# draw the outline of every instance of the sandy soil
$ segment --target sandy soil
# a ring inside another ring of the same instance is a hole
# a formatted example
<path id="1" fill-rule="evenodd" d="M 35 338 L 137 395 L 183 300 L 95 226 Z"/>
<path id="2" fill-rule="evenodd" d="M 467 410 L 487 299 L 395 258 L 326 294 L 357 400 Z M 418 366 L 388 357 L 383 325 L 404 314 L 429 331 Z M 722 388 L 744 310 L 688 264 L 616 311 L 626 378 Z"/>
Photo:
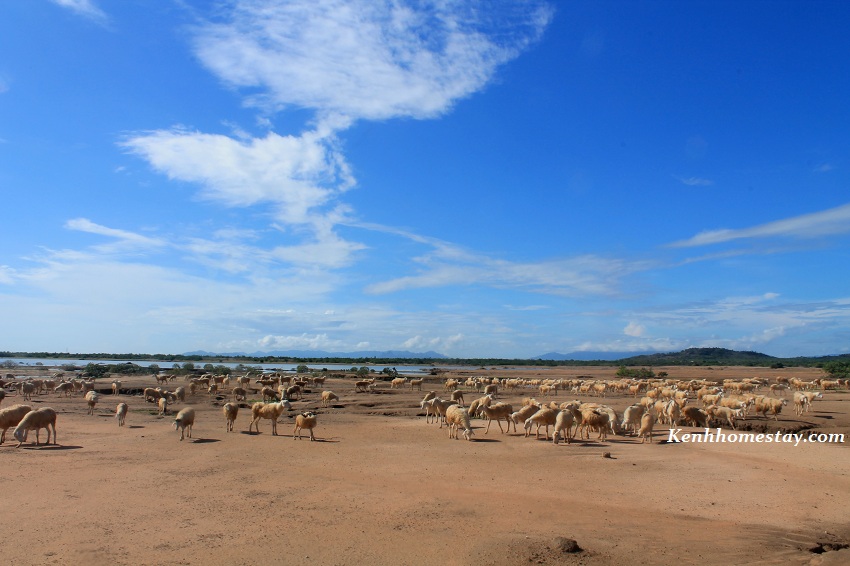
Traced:
<path id="1" fill-rule="evenodd" d="M 170 416 L 162 417 L 139 396 L 106 397 L 90 417 L 81 397 L 36 396 L 33 406 L 51 406 L 58 411 L 58 446 L 16 445 L 8 440 L 0 448 L 0 510 L 5 522 L 0 551 L 7 564 L 328 564 L 337 565 L 700 564 L 850 564 L 850 549 L 836 550 L 850 543 L 850 391 L 827 392 L 809 414 L 796 418 L 789 404 L 776 423 L 757 417 L 747 422 L 759 430 L 811 430 L 846 433 L 844 444 L 666 444 L 667 427 L 656 425 L 656 443 L 642 445 L 629 437 L 557 445 L 492 428 L 485 436 L 482 421 L 474 420 L 475 442 L 449 440 L 447 429 L 426 424 L 418 405 L 421 392 L 390 390 L 388 383 L 372 393 L 354 393 L 353 380 L 329 380 L 326 386 L 342 397 L 335 407 L 319 410 L 318 442 L 292 439 L 293 413 L 320 405 L 315 389 L 282 418 L 278 436 L 271 436 L 269 421 L 262 421 L 259 434 L 247 434 L 250 409 L 241 409 L 234 433 L 226 433 L 219 401 L 203 392 L 187 401 L 199 412 L 192 439 L 180 442 Z M 819 370 L 739 368 L 659 368 L 681 379 L 795 375 L 807 380 L 820 375 Z M 530 377 L 613 376 L 615 368 L 491 369 L 454 373 Z M 119 428 L 112 413 L 119 399 L 131 405 L 126 427 Z M 560 549 L 558 537 L 576 540 L 583 551 L 571 554 Z M 620 412 L 633 400 L 620 395 L 605 400 Z M 122 379 L 125 388 L 154 385 L 152 379 Z M 518 406 L 528 390 L 507 397 Z M 21 400 L 12 394 L 2 404 L 3 409 Z"/>

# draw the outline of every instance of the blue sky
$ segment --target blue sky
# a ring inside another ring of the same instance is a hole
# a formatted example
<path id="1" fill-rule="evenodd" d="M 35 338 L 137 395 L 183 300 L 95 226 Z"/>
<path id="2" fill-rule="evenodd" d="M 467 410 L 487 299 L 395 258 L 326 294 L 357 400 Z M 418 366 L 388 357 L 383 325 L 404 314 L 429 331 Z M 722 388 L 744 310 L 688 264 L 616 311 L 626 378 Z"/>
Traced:
<path id="1" fill-rule="evenodd" d="M 7 0 L 0 4 L 0 187 L 4 212 L 0 228 L 0 349 L 17 351 L 140 352 L 312 350 L 432 350 L 458 357 L 530 357 L 553 351 L 671 351 L 700 345 L 752 350 L 779 356 L 839 354 L 850 351 L 850 71 L 849 5 L 842 2 L 703 2 L 385 1 Z"/>

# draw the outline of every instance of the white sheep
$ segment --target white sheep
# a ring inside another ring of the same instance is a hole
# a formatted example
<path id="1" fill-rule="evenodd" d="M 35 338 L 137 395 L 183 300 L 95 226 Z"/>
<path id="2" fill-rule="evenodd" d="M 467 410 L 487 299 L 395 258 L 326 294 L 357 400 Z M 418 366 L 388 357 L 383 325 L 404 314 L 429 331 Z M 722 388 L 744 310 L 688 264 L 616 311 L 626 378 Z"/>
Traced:
<path id="1" fill-rule="evenodd" d="M 645 407 L 643 405 L 635 404 L 626 408 L 623 414 L 623 418 L 621 424 L 622 429 L 627 432 L 630 430 L 634 433 L 637 433 L 638 429 L 641 425 L 643 415 L 647 412 Z"/>
<path id="2" fill-rule="evenodd" d="M 436 413 L 440 424 L 440 429 L 445 421 L 446 411 L 450 406 L 456 405 L 455 401 L 447 400 L 443 400 L 439 398 L 436 398 L 431 401 L 431 410 Z"/>
<path id="3" fill-rule="evenodd" d="M 321 392 L 321 406 L 325 407 L 329 407 L 333 401 L 339 401 L 339 398 L 333 391 L 327 390 Z"/>
<path id="4" fill-rule="evenodd" d="M 252 420 L 249 426 L 249 434 L 255 425 L 259 434 L 259 427 L 258 423 L 261 418 L 271 420 L 272 426 L 272 435 L 277 435 L 277 420 L 285 409 L 291 410 L 291 404 L 286 400 L 278 402 L 265 404 L 261 402 L 254 403 L 252 406 Z"/>
<path id="5" fill-rule="evenodd" d="M 88 410 L 86 414 L 93 415 L 96 405 L 99 401 L 100 395 L 93 390 L 91 390 L 86 393 L 85 398 L 87 402 Z"/>
<path id="6" fill-rule="evenodd" d="M 167 411 L 168 401 L 166 397 L 163 397 L 158 400 L 158 410 L 159 408 L 158 414 L 162 415 L 166 415 Z"/>
<path id="7" fill-rule="evenodd" d="M 226 421 L 226 432 L 232 432 L 233 430 L 235 421 L 237 417 L 239 408 L 238 404 L 234 403 L 226 403 L 223 407 L 223 413 L 225 417 Z"/>
<path id="8" fill-rule="evenodd" d="M 457 405 L 452 405 L 447 408 L 446 413 L 446 419 L 449 429 L 449 438 L 458 439 L 458 428 L 463 428 L 463 435 L 466 440 L 471 441 L 474 433 L 471 427 L 469 415 L 468 411 L 464 408 Z"/>
<path id="9" fill-rule="evenodd" d="M 719 421 L 725 418 L 729 425 L 734 429 L 736 429 L 735 422 L 735 418 L 742 415 L 742 411 L 739 409 L 733 409 L 726 407 L 714 405 L 709 405 L 705 410 L 710 417 Z"/>
<path id="10" fill-rule="evenodd" d="M 122 385 L 121 381 L 115 380 L 111 383 L 113 395 L 118 395 L 120 392 L 121 385 Z"/>
<path id="11" fill-rule="evenodd" d="M 527 419 L 538 411 L 542 407 L 533 400 L 533 403 L 524 405 L 521 409 L 511 414 L 510 419 L 514 426 L 514 432 L 517 432 L 516 429 L 517 424 L 524 426 Z"/>
<path id="12" fill-rule="evenodd" d="M 562 410 L 557 413 L 553 433 L 553 443 L 557 445 L 562 435 L 566 440 L 569 445 L 571 442 L 571 430 L 575 420 L 573 413 L 569 410 Z"/>
<path id="13" fill-rule="evenodd" d="M 652 434 L 655 421 L 655 417 L 649 410 L 642 415 L 640 422 L 640 428 L 637 435 L 641 440 L 641 444 L 648 438 L 650 443 L 652 443 Z"/>
<path id="14" fill-rule="evenodd" d="M 175 430 L 180 429 L 181 433 L 180 441 L 184 440 L 184 432 L 186 437 L 191 438 L 192 429 L 195 419 L 195 410 L 191 407 L 185 407 L 176 414 L 173 424 Z M 185 432 L 188 427 L 188 433 Z"/>
<path id="15" fill-rule="evenodd" d="M 18 448 L 26 441 L 29 430 L 36 430 L 36 446 L 39 446 L 39 437 L 40 429 L 43 428 L 47 430 L 47 439 L 46 444 L 50 445 L 50 430 L 53 429 L 53 443 L 58 444 L 56 437 L 56 430 L 55 426 L 57 416 L 55 410 L 49 407 L 44 407 L 36 410 L 28 412 L 19 423 L 13 432 L 14 437 L 19 441 Z"/>
<path id="16" fill-rule="evenodd" d="M 10 428 L 18 425 L 25 415 L 32 411 L 32 407 L 28 405 L 18 404 L 0 410 L 0 429 L 3 429 L 0 433 L 0 444 L 2 444 L 5 440 L 6 431 Z"/>
<path id="17" fill-rule="evenodd" d="M 128 405 L 125 403 L 119 403 L 116 408 L 116 417 L 119 427 L 124 426 L 126 417 L 128 410 Z"/>
<path id="18" fill-rule="evenodd" d="M 410 379 L 409 382 L 411 390 L 415 388 L 420 391 L 422 390 L 422 385 L 424 381 L 425 380 L 421 378 L 419 379 Z"/>
<path id="19" fill-rule="evenodd" d="M 295 423 L 295 427 L 293 433 L 293 439 L 301 439 L 301 429 L 307 429 L 310 433 L 310 440 L 314 441 L 315 439 L 313 431 L 317 423 L 317 421 L 315 413 L 309 412 L 305 412 L 296 416 Z"/>
<path id="20" fill-rule="evenodd" d="M 543 407 L 536 412 L 527 419 L 524 424 L 525 431 L 525 435 L 527 438 L 530 434 L 531 427 L 536 424 L 536 439 L 539 439 L 539 431 L 540 427 L 545 425 L 546 429 L 545 434 L 545 441 L 549 439 L 548 434 L 549 430 L 549 426 L 555 426 L 557 415 L 559 411 L 548 407 Z"/>
<path id="21" fill-rule="evenodd" d="M 488 421 L 488 424 L 485 433 L 486 435 L 493 420 L 496 420 L 501 432 L 503 433 L 510 432 L 511 415 L 513 412 L 513 408 L 511 404 L 501 403 L 486 405 L 480 405 L 479 409 Z M 505 431 L 501 426 L 501 420 L 505 420 L 509 430 Z"/>

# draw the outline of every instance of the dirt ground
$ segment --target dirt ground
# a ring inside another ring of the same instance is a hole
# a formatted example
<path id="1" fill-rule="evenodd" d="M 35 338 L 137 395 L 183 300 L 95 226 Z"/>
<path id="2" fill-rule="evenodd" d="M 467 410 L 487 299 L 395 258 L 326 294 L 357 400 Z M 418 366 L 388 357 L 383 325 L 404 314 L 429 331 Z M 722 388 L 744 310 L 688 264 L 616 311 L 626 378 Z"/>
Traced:
<path id="1" fill-rule="evenodd" d="M 17 445 L 13 438 L 0 446 L 0 514 L 4 519 L 0 555 L 7 564 L 238 565 L 312 563 L 334 565 L 518 565 L 522 564 L 615 565 L 748 564 L 847 565 L 850 559 L 850 465 L 850 391 L 826 392 L 809 413 L 797 418 L 790 403 L 776 421 L 755 417 L 746 421 L 753 430 L 845 433 L 844 443 L 756 444 L 666 443 L 668 426 L 656 425 L 654 444 L 641 444 L 632 437 L 610 436 L 607 442 L 583 441 L 556 445 L 517 433 L 502 434 L 494 424 L 486 435 L 483 420 L 473 420 L 474 442 L 449 440 L 447 429 L 425 423 L 418 391 L 390 389 L 388 382 L 371 393 L 355 393 L 353 380 L 329 379 L 325 386 L 341 396 L 335 407 L 320 409 L 316 388 L 280 419 L 279 436 L 272 436 L 269 421 L 261 421 L 259 434 L 247 433 L 251 409 L 241 408 L 234 433 L 226 433 L 221 402 L 203 393 L 186 400 L 198 413 L 192 439 L 181 442 L 169 416 L 162 417 L 138 395 L 105 396 L 91 417 L 81 397 L 35 396 L 33 407 L 52 406 L 58 413 L 58 446 Z M 747 368 L 659 368 L 674 378 L 820 377 L 820 370 Z M 611 379 L 616 368 L 474 368 L 451 374 L 548 378 L 584 376 Z M 306 408 L 318 408 L 317 442 L 292 439 L 294 414 Z M 118 428 L 113 411 L 120 400 L 130 405 L 126 426 Z M 153 377 L 122 380 L 124 389 L 154 385 Z M 624 395 L 605 398 L 619 412 L 635 400 Z M 517 407 L 533 390 L 503 396 Z M 566 552 L 562 539 L 575 539 L 582 551 Z M 0 408 L 23 401 L 11 393 Z M 465 395 L 467 403 L 478 396 L 473 390 Z M 560 392 L 556 401 L 576 398 Z M 440 388 L 435 378 L 424 389 Z M 105 392 L 111 380 L 100 381 Z"/>

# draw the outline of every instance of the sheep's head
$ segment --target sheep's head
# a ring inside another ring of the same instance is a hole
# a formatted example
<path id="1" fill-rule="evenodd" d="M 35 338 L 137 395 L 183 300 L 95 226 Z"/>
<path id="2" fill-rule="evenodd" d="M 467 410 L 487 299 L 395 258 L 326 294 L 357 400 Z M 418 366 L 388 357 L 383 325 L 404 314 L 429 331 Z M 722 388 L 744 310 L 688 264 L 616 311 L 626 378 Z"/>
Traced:
<path id="1" fill-rule="evenodd" d="M 28 429 L 22 429 L 16 428 L 13 432 L 14 437 L 21 443 L 25 442 L 27 438 Z"/>

